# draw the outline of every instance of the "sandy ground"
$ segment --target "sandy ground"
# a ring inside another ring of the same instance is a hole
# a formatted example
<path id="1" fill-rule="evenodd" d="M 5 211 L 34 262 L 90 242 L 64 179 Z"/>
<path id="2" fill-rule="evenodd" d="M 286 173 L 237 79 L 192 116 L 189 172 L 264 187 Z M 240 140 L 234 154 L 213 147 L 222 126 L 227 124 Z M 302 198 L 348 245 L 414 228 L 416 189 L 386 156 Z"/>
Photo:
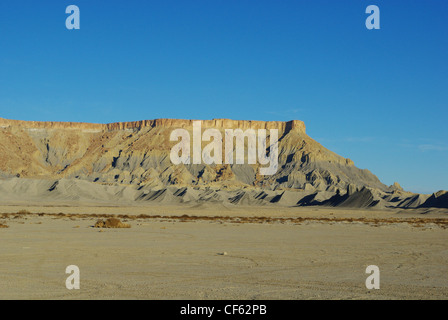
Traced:
<path id="1" fill-rule="evenodd" d="M 0 299 L 448 299 L 448 248 L 447 211 L 440 210 L 424 215 L 424 222 L 408 223 L 414 218 L 422 218 L 422 211 L 374 211 L 298 208 L 212 208 L 208 206 L 182 207 L 97 207 L 87 205 L 83 207 L 56 204 L 51 206 L 0 206 L 0 223 L 9 227 L 0 229 Z M 92 229 L 98 218 L 91 214 L 129 214 L 131 229 Z M 81 290 L 68 290 L 65 286 L 67 265 L 78 265 L 81 273 Z M 380 290 L 368 290 L 365 286 L 367 265 L 377 265 L 380 269 Z M 231 217 L 304 217 L 304 221 L 290 220 L 256 220 L 233 221 Z M 13 214 L 1 216 L 1 213 L 16 213 L 23 208 L 34 214 Z M 161 218 L 135 218 L 140 214 L 166 216 Z M 174 217 L 183 215 L 196 216 L 200 218 L 187 220 Z M 201 215 L 222 217 L 208 220 L 200 219 Z M 319 220 L 330 217 L 337 220 Z"/>

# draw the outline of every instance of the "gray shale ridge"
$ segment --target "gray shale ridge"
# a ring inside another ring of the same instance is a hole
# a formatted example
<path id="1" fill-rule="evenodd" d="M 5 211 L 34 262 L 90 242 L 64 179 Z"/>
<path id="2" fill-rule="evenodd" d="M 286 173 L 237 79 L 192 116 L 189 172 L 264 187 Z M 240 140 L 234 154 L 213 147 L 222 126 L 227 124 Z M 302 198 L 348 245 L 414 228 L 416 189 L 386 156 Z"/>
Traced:
<path id="1" fill-rule="evenodd" d="M 192 204 L 208 203 L 212 204 L 289 207 L 296 206 L 320 206 L 350 208 L 448 208 L 448 192 L 440 191 L 432 195 L 417 194 L 404 191 L 398 183 L 387 187 L 370 171 L 357 168 L 351 160 L 342 157 L 327 149 L 306 134 L 305 125 L 302 121 L 277 122 L 243 121 L 220 119 L 202 121 L 202 128 L 215 128 L 223 132 L 227 129 L 279 129 L 279 170 L 273 176 L 262 176 L 258 174 L 260 165 L 173 165 L 170 160 L 170 150 L 176 143 L 168 140 L 173 129 L 182 128 L 192 131 L 192 120 L 161 119 L 121 123 L 103 124 L 49 122 L 27 122 L 0 118 L 0 201 L 4 203 L 23 202 L 74 201 L 131 204 L 157 203 L 162 205 L 187 203 Z"/>

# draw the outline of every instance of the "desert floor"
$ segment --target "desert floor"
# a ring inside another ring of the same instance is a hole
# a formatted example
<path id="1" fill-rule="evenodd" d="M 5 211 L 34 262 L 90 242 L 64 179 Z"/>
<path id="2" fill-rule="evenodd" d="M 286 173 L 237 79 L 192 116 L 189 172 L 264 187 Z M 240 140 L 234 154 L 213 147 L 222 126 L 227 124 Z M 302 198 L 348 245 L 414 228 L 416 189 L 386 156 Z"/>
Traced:
<path id="1" fill-rule="evenodd" d="M 137 206 L 129 207 L 63 204 L 43 205 L 0 205 L 0 223 L 9 227 L 0 229 L 0 299 L 448 299 L 448 210 L 403 210 L 379 211 L 301 208 L 200 206 Z M 132 226 L 128 229 L 97 229 L 92 227 L 99 218 L 104 218 L 114 215 Z M 68 275 L 65 271 L 70 264 L 80 268 L 81 290 L 68 290 L 64 284 Z M 364 284 L 368 276 L 365 272 L 368 265 L 377 265 L 380 270 L 380 290 L 368 290 Z"/>

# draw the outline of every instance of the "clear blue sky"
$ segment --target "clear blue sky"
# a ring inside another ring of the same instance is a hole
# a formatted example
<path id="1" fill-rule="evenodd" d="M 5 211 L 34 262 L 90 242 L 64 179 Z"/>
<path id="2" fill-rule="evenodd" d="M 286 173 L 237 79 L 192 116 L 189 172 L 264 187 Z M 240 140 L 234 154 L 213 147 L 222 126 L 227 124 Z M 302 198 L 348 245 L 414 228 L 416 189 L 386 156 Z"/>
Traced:
<path id="1" fill-rule="evenodd" d="M 0 5 L 0 117 L 27 120 L 50 121 L 112 122 L 160 118 L 177 118 L 200 119 L 222 118 L 283 121 L 297 119 L 305 121 L 309 135 L 330 149 L 353 160 L 358 167 L 369 169 L 388 185 L 397 180 L 407 190 L 429 193 L 448 188 L 448 0 L 281 0 L 167 0 L 153 1 L 131 0 L 70 0 L 44 1 L 1 0 Z M 367 30 L 365 26 L 365 8 L 371 4 L 379 6 L 381 13 L 381 30 Z M 79 6 L 81 13 L 81 30 L 65 29 L 65 8 L 72 4 Z"/>

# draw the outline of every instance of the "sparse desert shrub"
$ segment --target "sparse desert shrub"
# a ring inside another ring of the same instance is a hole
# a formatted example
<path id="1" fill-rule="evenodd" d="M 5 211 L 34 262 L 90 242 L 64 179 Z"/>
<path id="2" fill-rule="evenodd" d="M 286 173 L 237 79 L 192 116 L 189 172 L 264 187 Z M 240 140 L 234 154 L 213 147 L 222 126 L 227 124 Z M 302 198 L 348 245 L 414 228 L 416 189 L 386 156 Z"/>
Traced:
<path id="1" fill-rule="evenodd" d="M 17 214 L 22 215 L 28 215 L 32 213 L 26 210 L 21 210 L 17 212 Z"/>
<path id="2" fill-rule="evenodd" d="M 114 218 L 110 218 L 105 221 L 101 219 L 96 222 L 94 227 L 97 228 L 129 228 L 132 227 L 128 224 L 122 222 L 118 219 Z"/>
<path id="3" fill-rule="evenodd" d="M 0 228 L 9 228 L 9 226 L 4 224 L 0 223 Z"/>

